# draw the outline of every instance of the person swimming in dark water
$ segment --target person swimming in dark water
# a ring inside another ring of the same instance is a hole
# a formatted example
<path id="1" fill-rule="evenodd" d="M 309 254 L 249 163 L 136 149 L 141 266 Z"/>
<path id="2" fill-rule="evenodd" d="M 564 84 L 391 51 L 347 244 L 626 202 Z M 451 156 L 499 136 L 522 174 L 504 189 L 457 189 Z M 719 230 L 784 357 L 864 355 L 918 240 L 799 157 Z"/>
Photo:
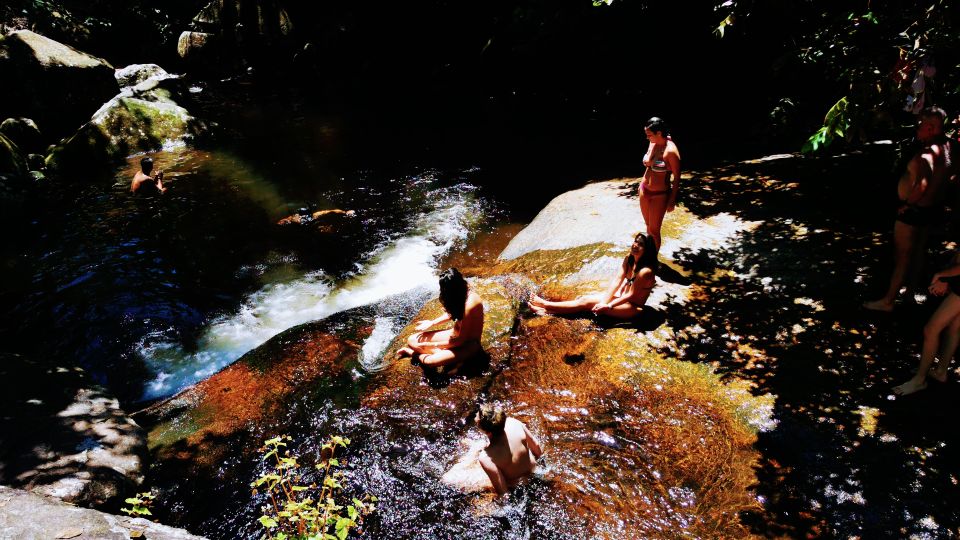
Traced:
<path id="1" fill-rule="evenodd" d="M 161 194 L 165 192 L 167 188 L 163 184 L 163 171 L 159 171 L 155 175 L 151 176 L 154 164 L 150 157 L 145 157 L 140 160 L 141 170 L 136 173 L 131 183 L 131 192 L 140 195 L 148 195 Z"/>

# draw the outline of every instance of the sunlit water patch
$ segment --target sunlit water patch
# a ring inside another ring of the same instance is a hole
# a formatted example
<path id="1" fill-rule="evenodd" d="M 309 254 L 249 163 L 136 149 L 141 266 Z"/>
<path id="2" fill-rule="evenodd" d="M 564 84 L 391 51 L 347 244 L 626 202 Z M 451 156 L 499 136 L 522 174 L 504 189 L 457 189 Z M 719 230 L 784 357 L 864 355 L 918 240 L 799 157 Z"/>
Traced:
<path id="1" fill-rule="evenodd" d="M 439 259 L 457 245 L 465 241 L 470 233 L 482 220 L 483 210 L 481 202 L 473 196 L 473 190 L 461 185 L 433 191 L 427 196 L 439 202 L 435 208 L 415 216 L 408 230 L 380 244 L 359 264 L 356 272 L 337 282 L 322 272 L 312 272 L 281 282 L 268 283 L 247 298 L 240 309 L 211 323 L 198 340 L 195 350 L 188 350 L 184 344 L 150 335 L 143 339 L 138 348 L 147 365 L 157 376 L 146 385 L 144 399 L 164 397 L 209 376 L 285 329 L 356 307 L 375 303 L 395 296 L 437 289 L 436 269 Z M 380 318 L 373 334 L 364 347 L 365 368 L 376 369 L 380 354 L 405 321 L 392 316 Z"/>

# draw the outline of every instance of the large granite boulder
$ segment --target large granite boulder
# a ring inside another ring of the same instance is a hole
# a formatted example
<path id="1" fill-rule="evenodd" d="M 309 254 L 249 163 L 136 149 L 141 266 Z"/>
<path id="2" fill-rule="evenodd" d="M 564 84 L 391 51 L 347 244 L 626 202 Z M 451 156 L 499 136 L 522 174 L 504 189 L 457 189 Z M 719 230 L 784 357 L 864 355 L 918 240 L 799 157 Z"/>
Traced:
<path id="1" fill-rule="evenodd" d="M 77 167 L 87 167 L 106 164 L 120 160 L 134 153 L 158 150 L 162 148 L 184 144 L 202 131 L 202 124 L 174 100 L 174 92 L 170 89 L 176 89 L 178 79 L 150 77 L 132 87 L 125 88 L 94 113 L 93 117 L 72 136 L 59 145 L 47 156 L 46 164 L 49 169 L 60 171 L 68 171 Z"/>
<path id="2" fill-rule="evenodd" d="M 69 133 L 88 119 L 93 112 L 118 91 L 113 67 L 104 60 L 87 54 L 28 30 L 19 30 L 0 38 L 0 101 L 0 118 L 25 117 L 33 119 L 42 126 L 47 137 L 57 138 Z"/>
<path id="3" fill-rule="evenodd" d="M 170 74 L 157 64 L 133 64 L 116 70 L 114 75 L 118 83 L 121 88 L 133 87 L 148 80 L 162 80 L 176 77 Z"/>
<path id="4" fill-rule="evenodd" d="M 26 491 L 0 486 L 0 537 L 23 540 L 69 539 L 78 540 L 127 540 L 131 538 L 143 538 L 153 540 L 204 540 L 186 531 L 155 523 L 142 518 L 114 515 L 70 505 L 50 497 L 46 497 Z"/>

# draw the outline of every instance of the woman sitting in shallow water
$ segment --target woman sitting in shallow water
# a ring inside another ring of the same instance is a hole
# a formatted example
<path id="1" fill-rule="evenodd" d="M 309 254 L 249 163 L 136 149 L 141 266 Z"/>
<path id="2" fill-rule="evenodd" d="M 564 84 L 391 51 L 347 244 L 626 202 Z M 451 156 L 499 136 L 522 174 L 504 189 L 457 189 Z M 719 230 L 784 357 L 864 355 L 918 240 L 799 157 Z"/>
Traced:
<path id="1" fill-rule="evenodd" d="M 411 356 L 425 366 L 435 367 L 450 366 L 456 367 L 466 360 L 479 354 L 483 350 L 480 343 L 484 322 L 484 308 L 480 296 L 470 290 L 464 278 L 457 269 L 451 268 L 441 274 L 439 281 L 440 292 L 439 299 L 446 313 L 435 319 L 419 321 L 415 329 L 420 331 L 408 337 L 408 346 L 398 350 L 397 357 Z M 426 331 L 431 327 L 450 320 L 454 321 L 454 327 L 448 330 Z"/>
<path id="2" fill-rule="evenodd" d="M 540 315 L 551 314 L 569 314 L 588 311 L 616 318 L 627 319 L 637 316 L 641 311 L 655 283 L 655 269 L 657 262 L 657 248 L 651 236 L 643 233 L 637 233 L 629 253 L 624 259 L 618 276 L 606 293 L 584 296 L 565 301 L 549 301 L 534 295 L 528 304 L 533 311 Z"/>

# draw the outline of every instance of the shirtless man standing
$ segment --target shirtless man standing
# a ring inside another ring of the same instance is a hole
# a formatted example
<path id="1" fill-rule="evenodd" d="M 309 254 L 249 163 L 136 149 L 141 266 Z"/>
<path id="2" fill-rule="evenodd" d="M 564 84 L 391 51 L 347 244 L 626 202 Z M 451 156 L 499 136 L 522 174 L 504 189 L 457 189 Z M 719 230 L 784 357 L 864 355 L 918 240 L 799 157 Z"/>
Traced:
<path id="1" fill-rule="evenodd" d="M 536 439 L 522 422 L 506 415 L 501 409 L 490 404 L 484 404 L 476 416 L 477 425 L 487 436 L 490 442 L 478 456 L 479 463 L 488 476 L 497 494 L 502 495 L 519 480 L 532 472 L 536 465 L 536 459 L 541 456 L 542 451 Z"/>
<path id="2" fill-rule="evenodd" d="M 154 176 L 150 176 L 153 168 L 153 160 L 147 156 L 140 160 L 141 170 L 136 173 L 131 184 L 131 192 L 136 193 L 141 189 L 141 193 L 162 193 L 167 191 L 162 182 L 163 174 L 162 170 Z"/>
<path id="3" fill-rule="evenodd" d="M 909 273 L 915 270 L 922 258 L 929 227 L 938 220 L 942 212 L 945 187 L 954 167 L 950 154 L 950 147 L 944 136 L 944 122 L 947 114 L 938 107 L 930 107 L 921 112 L 916 137 L 924 146 L 910 161 L 898 184 L 898 194 L 901 202 L 894 228 L 894 267 L 886 294 L 881 298 L 863 303 L 865 309 L 889 312 L 893 310 L 895 300 Z"/>
<path id="4" fill-rule="evenodd" d="M 408 345 L 397 352 L 398 357 L 412 356 L 425 366 L 435 367 L 452 366 L 454 370 L 466 360 L 475 356 L 482 351 L 480 342 L 484 323 L 484 310 L 482 300 L 479 295 L 469 290 L 466 281 L 457 269 L 451 268 L 444 272 L 439 278 L 440 292 L 439 299 L 446 313 L 435 319 L 420 321 L 415 328 L 420 331 L 408 337 Z M 454 325 L 452 329 L 437 331 L 426 331 L 431 327 L 453 319 Z"/>

